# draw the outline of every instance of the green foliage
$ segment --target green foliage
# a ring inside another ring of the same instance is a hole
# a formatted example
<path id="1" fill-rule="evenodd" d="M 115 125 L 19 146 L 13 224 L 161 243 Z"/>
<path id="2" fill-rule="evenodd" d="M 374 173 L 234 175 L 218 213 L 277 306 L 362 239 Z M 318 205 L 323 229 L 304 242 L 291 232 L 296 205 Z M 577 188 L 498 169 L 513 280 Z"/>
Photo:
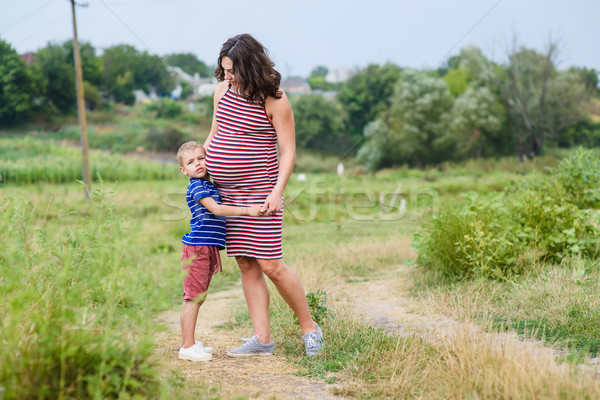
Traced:
<path id="1" fill-rule="evenodd" d="M 163 60 L 170 66 L 175 66 L 181 68 L 185 72 L 193 76 L 194 74 L 198 73 L 202 77 L 210 77 L 214 75 L 214 71 L 209 67 L 202 61 L 197 58 L 197 56 L 191 53 L 175 53 L 164 56 Z"/>
<path id="2" fill-rule="evenodd" d="M 304 95 L 292 97 L 292 103 L 296 129 L 296 141 L 298 146 L 307 148 L 333 151 L 339 151 L 340 148 L 345 148 L 347 143 L 344 133 L 343 111 L 338 103 L 332 99 L 327 99 L 317 95 Z"/>
<path id="3" fill-rule="evenodd" d="M 45 96 L 50 105 L 57 108 L 60 112 L 66 112 L 75 108 L 76 104 L 75 73 L 73 66 L 67 59 L 68 53 L 64 45 L 49 43 L 47 46 L 37 51 L 35 55 L 35 63 L 39 65 L 43 76 L 45 89 Z"/>
<path id="4" fill-rule="evenodd" d="M 170 126 L 163 128 L 151 126 L 146 136 L 147 147 L 153 151 L 170 151 L 175 153 L 179 147 L 184 141 L 184 134 L 177 126 Z"/>
<path id="5" fill-rule="evenodd" d="M 552 175 L 541 177 L 537 176 L 509 188 L 506 194 L 481 199 L 473 193 L 464 196 L 466 201 L 453 207 L 446 207 L 424 227 L 424 232 L 416 236 L 414 244 L 419 253 L 418 261 L 427 268 L 437 270 L 449 277 L 462 278 L 480 277 L 501 279 L 521 273 L 537 261 L 559 262 L 567 257 L 579 254 L 594 258 L 598 257 L 600 249 L 597 239 L 599 232 L 597 215 L 581 209 L 570 201 L 576 201 L 593 192 L 594 202 L 598 192 L 597 185 L 592 192 L 587 184 L 590 180 L 589 175 L 597 176 L 597 160 L 593 163 L 579 151 L 572 156 L 562 161 Z M 575 176 L 571 182 L 570 173 Z"/>
<path id="6" fill-rule="evenodd" d="M 4 396 L 8 399 L 37 398 L 156 398 L 160 396 L 161 384 L 152 355 L 154 344 L 143 337 L 149 334 L 151 327 L 147 312 L 164 300 L 164 292 L 159 294 L 157 276 L 146 273 L 139 252 L 131 252 L 131 237 L 136 235 L 137 229 L 126 228 L 102 192 L 95 192 L 95 205 L 86 210 L 87 216 L 70 215 L 64 210 L 65 219 L 79 222 L 60 227 L 46 223 L 46 217 L 36 211 L 30 202 L 19 198 L 3 198 L 0 204 L 0 241 L 2 245 L 0 268 L 2 279 L 1 292 L 4 304 L 0 311 L 1 328 L 0 333 L 0 378 Z"/>
<path id="7" fill-rule="evenodd" d="M 581 104 L 589 99 L 590 93 L 581 81 L 579 74 L 573 71 L 558 71 L 556 66 L 557 44 L 552 42 L 544 53 L 539 53 L 533 50 L 522 47 L 513 51 L 509 56 L 509 63 L 504 68 L 501 74 L 495 79 L 500 88 L 503 101 L 508 112 L 508 124 L 517 146 L 517 151 L 520 155 L 535 156 L 541 153 L 547 141 L 555 139 L 557 133 L 569 128 L 582 119 Z"/>
<path id="8" fill-rule="evenodd" d="M 493 145 L 502 139 L 500 134 L 502 126 L 505 120 L 505 110 L 498 97 L 487 87 L 479 87 L 469 86 L 456 100 L 452 109 L 451 128 L 456 135 L 458 151 L 457 157 L 471 156 L 476 158 L 485 155 L 490 155 L 497 147 Z"/>
<path id="9" fill-rule="evenodd" d="M 155 114 L 155 118 L 161 118 L 174 119 L 180 116 L 183 112 L 182 106 L 176 101 L 169 98 L 164 97 L 157 101 L 155 101 L 150 104 L 146 106 L 146 110 Z"/>
<path id="10" fill-rule="evenodd" d="M 359 159 L 368 160 L 371 169 L 387 166 L 406 164 L 423 168 L 427 165 L 444 160 L 453 151 L 455 140 L 448 127 L 453 100 L 443 79 L 412 71 L 404 71 L 401 78 L 395 86 L 391 109 L 382 115 L 379 120 L 368 125 L 365 129 L 365 135 L 367 142 L 359 152 Z"/>
<path id="11" fill-rule="evenodd" d="M 597 95 L 600 94 L 599 79 L 598 72 L 594 69 L 589 69 L 586 67 L 571 67 L 568 71 L 577 73 L 579 75 L 581 83 L 583 84 L 586 89 Z"/>
<path id="12" fill-rule="evenodd" d="M 570 202 L 581 208 L 600 208 L 600 158 L 597 152 L 580 148 L 562 160 L 553 172 L 553 174 L 564 189 Z"/>
<path id="13" fill-rule="evenodd" d="M 82 73 L 84 80 L 96 86 L 101 85 L 101 79 L 104 66 L 102 58 L 97 56 L 95 48 L 88 42 L 81 42 L 80 40 L 79 45 L 81 60 Z M 68 40 L 63 43 L 63 45 L 65 56 L 65 62 L 69 64 L 74 72 L 74 67 L 73 44 L 72 40 Z"/>
<path id="14" fill-rule="evenodd" d="M 87 81 L 84 81 L 84 93 L 86 108 L 90 110 L 94 110 L 100 107 L 101 102 L 101 98 L 100 93 L 97 87 Z"/>
<path id="15" fill-rule="evenodd" d="M 312 90 L 334 90 L 334 85 L 326 81 L 326 77 L 329 71 L 327 67 L 323 66 L 317 66 L 312 70 L 310 75 L 307 79 L 310 85 Z"/>
<path id="16" fill-rule="evenodd" d="M 392 103 L 391 97 L 394 92 L 394 84 L 399 79 L 401 72 L 401 68 L 391 63 L 383 66 L 372 64 L 368 66 L 351 77 L 339 90 L 337 96 L 347 116 L 346 131 L 349 136 L 354 139 L 362 136 L 363 130 L 368 123 L 375 120 L 380 114 L 388 109 Z"/>
<path id="17" fill-rule="evenodd" d="M 150 55 L 146 52 L 140 52 L 130 45 L 117 45 L 105 49 L 103 53 L 104 70 L 102 76 L 103 86 L 114 101 L 132 104 L 135 98 L 132 92 L 135 89 L 140 89 L 148 93 L 153 90 L 160 94 L 165 94 L 169 92 L 174 88 L 175 84 L 174 80 L 167 70 L 166 66 L 158 57 Z"/>
<path id="18" fill-rule="evenodd" d="M 451 94 L 455 97 L 457 97 L 462 94 L 466 91 L 469 84 L 470 77 L 467 70 L 459 67 L 460 68 L 449 70 L 447 74 L 443 78 L 446 83 Z"/>
<path id="19" fill-rule="evenodd" d="M 504 205 L 504 196 L 497 196 L 488 200 L 479 198 L 475 193 L 469 193 L 465 195 L 466 203 L 443 207 L 438 216 L 434 216 L 430 222 L 424 226 L 423 232 L 415 235 L 413 245 L 419 253 L 418 262 L 428 268 L 439 271 L 446 276 L 461 278 L 484 277 L 492 277 L 499 278 L 519 272 L 516 263 L 516 256 L 518 252 L 518 237 L 511 235 L 511 230 L 509 210 Z M 516 246 L 511 239 L 517 239 Z"/>
<path id="20" fill-rule="evenodd" d="M 593 257 L 598 256 L 598 245 L 596 237 L 600 231 L 593 225 L 593 215 L 586 211 L 578 209 L 575 205 L 567 202 L 565 197 L 557 197 L 563 191 L 559 188 L 554 192 L 549 184 L 544 191 L 543 188 L 527 190 L 511 201 L 511 206 L 515 228 L 515 233 L 524 241 L 520 253 L 524 254 L 528 249 L 537 249 L 542 260 L 559 261 L 568 256 L 581 254 Z"/>
<path id="21" fill-rule="evenodd" d="M 67 41 L 62 44 L 50 43 L 45 47 L 37 51 L 34 58 L 34 62 L 40 71 L 45 94 L 46 107 L 54 107 L 64 113 L 76 108 L 76 94 L 74 62 L 72 41 Z M 86 103 L 89 108 L 96 108 L 100 103 L 100 95 L 98 89 L 103 68 L 102 58 L 96 56 L 94 46 L 83 41 L 80 45 L 80 50 Z"/>
<path id="22" fill-rule="evenodd" d="M 323 325 L 327 319 L 332 318 L 332 310 L 326 306 L 327 300 L 327 294 L 325 290 L 320 290 L 320 289 L 315 292 L 310 292 L 306 294 L 306 296 L 311 316 L 314 322 L 320 325 Z M 297 324 L 299 324 L 297 316 L 293 314 Z"/>
<path id="23" fill-rule="evenodd" d="M 27 114 L 33 107 L 33 99 L 36 93 L 36 89 L 31 71 L 24 61 L 10 45 L 4 41 L 0 39 L 0 122 L 12 122 L 27 116 Z"/>

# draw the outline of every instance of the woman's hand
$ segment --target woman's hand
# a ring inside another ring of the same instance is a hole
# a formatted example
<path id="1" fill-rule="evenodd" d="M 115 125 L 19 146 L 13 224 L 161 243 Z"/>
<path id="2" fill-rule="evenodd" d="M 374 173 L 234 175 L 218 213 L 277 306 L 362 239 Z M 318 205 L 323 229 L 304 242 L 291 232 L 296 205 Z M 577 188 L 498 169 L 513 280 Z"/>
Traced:
<path id="1" fill-rule="evenodd" d="M 279 211 L 283 210 L 283 206 L 282 193 L 277 190 L 273 190 L 267 197 L 260 210 L 262 214 L 267 215 L 274 215 Z"/>

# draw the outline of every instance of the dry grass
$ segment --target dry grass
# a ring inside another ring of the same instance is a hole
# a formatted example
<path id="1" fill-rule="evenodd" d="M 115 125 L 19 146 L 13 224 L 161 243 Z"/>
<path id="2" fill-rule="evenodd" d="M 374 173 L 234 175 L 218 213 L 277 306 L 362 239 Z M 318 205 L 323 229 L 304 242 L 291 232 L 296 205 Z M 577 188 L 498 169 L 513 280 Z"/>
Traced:
<path id="1" fill-rule="evenodd" d="M 535 346 L 525 346 L 516 338 L 506 335 L 490 335 L 468 325 L 461 325 L 456 329 L 446 330 L 433 341 L 426 341 L 416 336 L 372 339 L 372 345 L 366 353 L 346 367 L 340 394 L 358 398 L 379 398 L 396 399 L 405 398 L 438 399 L 586 399 L 600 398 L 600 388 L 591 374 L 578 373 L 567 364 L 558 364 L 550 352 L 541 351 Z M 362 323 L 353 319 L 349 314 L 342 317 L 343 322 L 335 322 L 328 332 L 335 337 L 338 331 L 364 330 Z"/>

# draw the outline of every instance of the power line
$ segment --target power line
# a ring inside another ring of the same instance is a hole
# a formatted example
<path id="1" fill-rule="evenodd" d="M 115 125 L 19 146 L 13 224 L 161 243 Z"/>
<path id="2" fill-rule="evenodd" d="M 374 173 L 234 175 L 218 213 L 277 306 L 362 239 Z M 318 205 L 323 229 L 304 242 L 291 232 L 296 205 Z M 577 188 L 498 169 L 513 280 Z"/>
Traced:
<path id="1" fill-rule="evenodd" d="M 18 44 L 21 44 L 25 42 L 32 37 L 36 36 L 37 34 L 61 21 L 70 14 L 68 13 L 65 14 L 48 24 L 37 30 L 36 31 L 25 38 L 24 39 L 20 39 Z"/>
<path id="2" fill-rule="evenodd" d="M 0 30 L 4 33 L 5 33 L 15 26 L 18 25 L 44 9 L 45 8 L 50 4 L 56 0 L 50 0 L 39 8 L 35 10 L 27 15 L 9 25 L 1 29 Z"/>

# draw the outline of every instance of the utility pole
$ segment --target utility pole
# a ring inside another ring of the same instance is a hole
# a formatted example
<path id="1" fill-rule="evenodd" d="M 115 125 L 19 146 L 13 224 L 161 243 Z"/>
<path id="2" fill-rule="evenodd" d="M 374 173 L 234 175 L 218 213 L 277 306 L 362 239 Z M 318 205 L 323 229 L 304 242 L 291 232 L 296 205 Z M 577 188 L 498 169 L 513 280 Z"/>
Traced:
<path id="1" fill-rule="evenodd" d="M 77 34 L 77 30 L 75 8 L 75 0 L 70 0 L 72 8 L 73 28 L 74 35 L 73 42 L 76 82 L 78 117 L 81 131 L 81 141 L 82 153 L 83 171 L 84 193 L 86 201 L 90 199 L 91 187 L 91 180 L 89 162 L 89 154 L 87 131 L 87 125 L 85 109 L 85 104 L 83 78 L 81 63 L 81 59 Z"/>

